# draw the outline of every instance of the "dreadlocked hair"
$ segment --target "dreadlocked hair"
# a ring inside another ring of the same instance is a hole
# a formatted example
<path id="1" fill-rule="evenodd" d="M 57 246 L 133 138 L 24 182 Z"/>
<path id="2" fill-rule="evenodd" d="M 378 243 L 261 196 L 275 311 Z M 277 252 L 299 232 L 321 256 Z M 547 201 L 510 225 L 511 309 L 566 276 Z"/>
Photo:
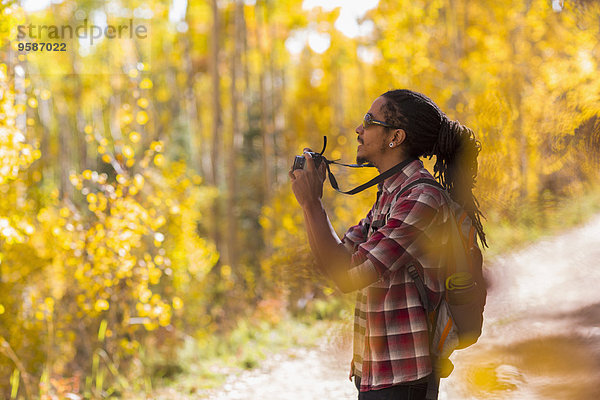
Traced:
<path id="1" fill-rule="evenodd" d="M 477 157 L 481 149 L 481 145 L 472 130 L 456 121 L 450 120 L 431 99 L 420 93 L 405 89 L 389 91 L 382 95 L 387 101 L 381 107 L 386 122 L 405 131 L 406 137 L 404 142 L 406 155 L 413 158 L 426 157 L 430 159 L 435 155 L 434 176 L 449 193 L 452 199 L 463 207 L 473 222 L 482 245 L 488 248 L 482 222 L 483 215 L 479 209 L 479 203 L 473 194 L 478 170 Z"/>

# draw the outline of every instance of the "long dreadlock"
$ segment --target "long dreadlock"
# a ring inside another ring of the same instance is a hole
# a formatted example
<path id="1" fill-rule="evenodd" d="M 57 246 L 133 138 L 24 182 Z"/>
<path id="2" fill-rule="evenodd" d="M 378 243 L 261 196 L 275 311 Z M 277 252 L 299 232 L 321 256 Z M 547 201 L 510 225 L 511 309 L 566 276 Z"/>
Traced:
<path id="1" fill-rule="evenodd" d="M 484 246 L 488 248 L 482 222 L 483 215 L 479 209 L 479 203 L 473 194 L 473 189 L 475 185 L 478 169 L 477 157 L 481 149 L 481 145 L 472 130 L 448 118 L 433 101 L 423 94 L 405 89 L 389 91 L 382 95 L 386 100 L 382 107 L 386 122 L 405 131 L 406 135 L 405 144 L 407 155 L 415 158 L 423 156 L 431 158 L 435 155 L 434 176 L 449 193 L 453 200 L 463 207 L 473 222 L 481 242 Z"/>

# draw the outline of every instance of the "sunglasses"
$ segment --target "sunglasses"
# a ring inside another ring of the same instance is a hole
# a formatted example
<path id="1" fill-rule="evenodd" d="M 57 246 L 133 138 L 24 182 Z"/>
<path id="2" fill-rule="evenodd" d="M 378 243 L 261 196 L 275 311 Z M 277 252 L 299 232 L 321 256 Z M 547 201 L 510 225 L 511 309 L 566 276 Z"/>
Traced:
<path id="1" fill-rule="evenodd" d="M 375 125 L 379 125 L 388 128 L 393 128 L 395 127 L 382 121 L 379 121 L 374 119 L 372 114 L 368 113 L 364 116 L 363 120 L 362 125 L 364 129 L 366 129 L 375 124 Z"/>

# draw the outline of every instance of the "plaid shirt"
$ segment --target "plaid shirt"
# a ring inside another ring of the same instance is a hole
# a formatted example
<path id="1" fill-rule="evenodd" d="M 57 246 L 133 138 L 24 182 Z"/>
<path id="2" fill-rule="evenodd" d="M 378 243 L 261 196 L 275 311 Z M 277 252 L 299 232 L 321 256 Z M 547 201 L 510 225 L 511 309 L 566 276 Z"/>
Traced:
<path id="1" fill-rule="evenodd" d="M 378 200 L 365 218 L 357 225 L 349 229 L 343 239 L 344 246 L 352 252 L 352 265 L 348 272 L 352 283 L 357 287 L 369 271 L 377 271 L 378 280 L 359 290 L 356 301 L 354 325 L 354 348 L 350 376 L 361 376 L 360 391 L 376 390 L 424 378 L 432 372 L 432 366 L 430 360 L 426 316 L 415 284 L 407 272 L 407 264 L 414 263 L 424 280 L 430 303 L 437 304 L 444 289 L 443 247 L 447 237 L 447 222 L 451 214 L 446 200 L 439 189 L 426 185 L 416 185 L 395 199 L 404 186 L 420 178 L 433 179 L 420 160 L 414 160 L 396 174 L 379 184 Z"/>

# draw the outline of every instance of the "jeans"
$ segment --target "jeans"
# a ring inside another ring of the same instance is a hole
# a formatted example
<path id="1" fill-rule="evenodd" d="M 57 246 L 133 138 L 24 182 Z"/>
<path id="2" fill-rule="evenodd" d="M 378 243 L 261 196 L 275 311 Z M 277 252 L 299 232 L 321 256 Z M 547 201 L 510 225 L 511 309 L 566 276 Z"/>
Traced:
<path id="1" fill-rule="evenodd" d="M 396 385 L 391 387 L 378 390 L 374 390 L 365 392 L 360 392 L 360 378 L 355 376 L 355 385 L 359 391 L 358 400 L 424 400 L 427 392 L 427 378 L 416 381 L 413 383 Z"/>

